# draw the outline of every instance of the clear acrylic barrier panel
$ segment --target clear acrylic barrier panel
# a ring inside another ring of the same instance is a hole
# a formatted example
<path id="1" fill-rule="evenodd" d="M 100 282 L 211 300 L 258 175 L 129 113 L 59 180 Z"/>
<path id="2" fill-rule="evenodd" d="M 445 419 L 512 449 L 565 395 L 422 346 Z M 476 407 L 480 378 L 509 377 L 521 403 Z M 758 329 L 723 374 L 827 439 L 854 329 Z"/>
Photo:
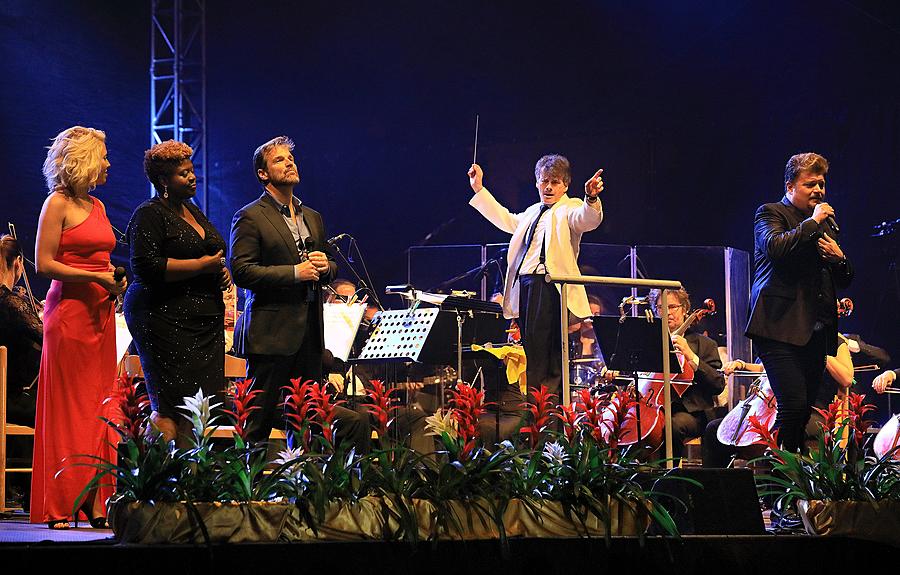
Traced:
<path id="1" fill-rule="evenodd" d="M 481 294 L 481 276 L 477 273 L 482 264 L 482 245 L 451 245 L 411 247 L 408 252 L 408 282 L 418 290 L 437 293 L 449 293 L 453 290 L 466 290 Z"/>

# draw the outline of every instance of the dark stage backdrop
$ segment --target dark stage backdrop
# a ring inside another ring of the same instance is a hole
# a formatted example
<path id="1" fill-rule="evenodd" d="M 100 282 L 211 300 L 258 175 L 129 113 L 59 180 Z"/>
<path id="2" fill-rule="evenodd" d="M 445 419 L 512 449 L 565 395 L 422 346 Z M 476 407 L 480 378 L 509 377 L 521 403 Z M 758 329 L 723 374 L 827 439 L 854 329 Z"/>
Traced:
<path id="1" fill-rule="evenodd" d="M 349 232 L 359 239 L 377 285 L 406 281 L 406 249 L 433 233 L 428 243 L 480 243 L 506 240 L 466 204 L 471 194 L 465 173 L 471 161 L 475 113 L 482 117 L 478 155 L 489 187 L 513 210 L 534 202 L 533 161 L 546 152 L 564 153 L 573 161 L 575 194 L 596 168 L 604 167 L 606 222 L 584 241 L 629 244 L 726 245 L 752 251 L 752 216 L 758 204 L 781 198 L 783 166 L 790 154 L 814 149 L 832 161 L 827 195 L 845 232 L 843 244 L 858 268 L 857 282 L 846 294 L 857 302 L 857 311 L 843 327 L 887 348 L 899 360 L 896 276 L 890 277 L 885 242 L 868 237 L 875 223 L 900 216 L 895 171 L 900 155 L 900 15 L 894 3 L 857 0 L 686 2 L 562 2 L 533 6 L 520 2 L 438 2 L 208 1 L 208 121 L 211 218 L 226 235 L 233 212 L 259 194 L 250 159 L 254 147 L 277 134 L 294 137 L 303 177 L 299 197 L 323 213 L 329 233 Z M 6 0 L 0 7 L 0 64 L 3 80 L 0 104 L 4 214 L 30 242 L 45 193 L 39 171 L 49 137 L 77 122 L 106 130 L 112 167 L 108 184 L 97 191 L 120 228 L 149 191 L 139 165 L 148 141 L 149 2 Z"/>

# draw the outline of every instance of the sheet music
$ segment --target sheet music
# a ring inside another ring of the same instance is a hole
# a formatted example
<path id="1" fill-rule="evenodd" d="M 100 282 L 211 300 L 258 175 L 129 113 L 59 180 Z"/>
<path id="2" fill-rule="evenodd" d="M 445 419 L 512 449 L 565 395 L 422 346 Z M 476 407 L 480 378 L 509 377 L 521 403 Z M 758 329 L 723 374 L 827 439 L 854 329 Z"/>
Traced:
<path id="1" fill-rule="evenodd" d="M 124 314 L 120 313 L 115 313 L 116 329 L 116 344 L 117 362 L 121 361 L 125 355 L 132 341 L 132 336 L 129 331 L 125 321 Z"/>
<path id="2" fill-rule="evenodd" d="M 324 308 L 325 347 L 337 358 L 347 361 L 366 307 L 365 303 L 346 304 L 342 303 L 325 303 Z"/>

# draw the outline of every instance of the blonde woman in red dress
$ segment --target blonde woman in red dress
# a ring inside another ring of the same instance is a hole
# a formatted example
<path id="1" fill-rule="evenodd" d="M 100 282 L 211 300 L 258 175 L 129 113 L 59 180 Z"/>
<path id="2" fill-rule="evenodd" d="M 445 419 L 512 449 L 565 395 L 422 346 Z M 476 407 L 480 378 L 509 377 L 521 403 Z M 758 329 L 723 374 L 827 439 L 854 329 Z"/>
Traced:
<path id="1" fill-rule="evenodd" d="M 46 522 L 50 528 L 63 529 L 70 527 L 74 502 L 96 472 L 93 468 L 71 464 L 88 461 L 72 456 L 89 455 L 115 461 L 114 436 L 99 417 L 106 415 L 103 401 L 112 394 L 116 373 L 116 351 L 114 309 L 115 297 L 127 288 L 125 280 L 115 281 L 110 257 L 116 241 L 102 202 L 89 193 L 96 187 L 105 183 L 109 166 L 104 132 L 76 125 L 57 135 L 49 149 L 43 170 L 50 193 L 43 206 L 38 225 L 36 252 L 37 272 L 53 280 L 47 294 L 44 318 L 44 341 L 38 387 L 30 517 L 32 523 Z M 114 491 L 110 482 L 90 493 L 79 510 L 94 527 L 105 527 L 106 500 Z"/>

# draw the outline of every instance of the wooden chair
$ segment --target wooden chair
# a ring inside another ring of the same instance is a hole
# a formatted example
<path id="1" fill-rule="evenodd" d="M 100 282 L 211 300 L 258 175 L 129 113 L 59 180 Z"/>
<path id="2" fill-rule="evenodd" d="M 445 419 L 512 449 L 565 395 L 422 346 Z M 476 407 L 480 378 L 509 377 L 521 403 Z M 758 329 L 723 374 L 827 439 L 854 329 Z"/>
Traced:
<path id="1" fill-rule="evenodd" d="M 13 468 L 7 467 L 7 436 L 34 436 L 34 429 L 30 427 L 7 423 L 7 395 L 8 361 L 8 349 L 4 346 L 0 346 L 0 512 L 11 510 L 6 505 L 6 473 L 32 473 L 32 467 Z"/>

